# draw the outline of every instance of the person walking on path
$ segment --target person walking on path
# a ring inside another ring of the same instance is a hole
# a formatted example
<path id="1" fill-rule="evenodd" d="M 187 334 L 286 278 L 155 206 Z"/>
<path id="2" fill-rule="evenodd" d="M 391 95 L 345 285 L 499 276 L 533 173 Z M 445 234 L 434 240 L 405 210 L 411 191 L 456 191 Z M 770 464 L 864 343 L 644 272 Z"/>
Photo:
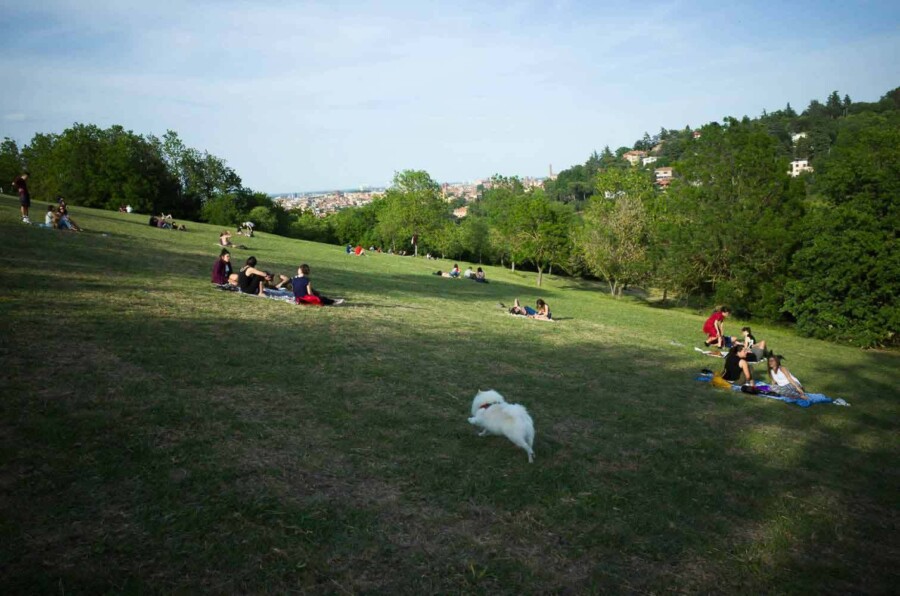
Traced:
<path id="1" fill-rule="evenodd" d="M 12 184 L 18 191 L 20 203 L 20 208 L 22 216 L 22 223 L 31 224 L 29 217 L 29 210 L 31 202 L 29 193 L 27 187 L 27 180 L 29 176 L 28 172 L 25 172 L 15 179 Z"/>

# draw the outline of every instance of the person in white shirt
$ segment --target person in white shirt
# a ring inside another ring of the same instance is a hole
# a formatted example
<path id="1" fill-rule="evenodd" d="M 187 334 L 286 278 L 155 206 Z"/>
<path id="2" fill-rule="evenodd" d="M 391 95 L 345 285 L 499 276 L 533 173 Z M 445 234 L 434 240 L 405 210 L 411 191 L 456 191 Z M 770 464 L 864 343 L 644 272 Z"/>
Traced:
<path id="1" fill-rule="evenodd" d="M 787 368 L 781 365 L 783 357 L 779 355 L 773 355 L 768 358 L 768 376 L 772 383 L 772 390 L 782 396 L 803 399 L 807 399 L 807 396 L 802 386 L 797 378 L 793 376 Z"/>

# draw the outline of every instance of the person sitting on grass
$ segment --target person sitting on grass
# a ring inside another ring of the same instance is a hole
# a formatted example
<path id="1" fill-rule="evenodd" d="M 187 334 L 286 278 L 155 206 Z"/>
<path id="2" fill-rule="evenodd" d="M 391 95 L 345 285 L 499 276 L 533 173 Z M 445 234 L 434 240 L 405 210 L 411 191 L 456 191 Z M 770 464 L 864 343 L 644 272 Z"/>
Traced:
<path id="1" fill-rule="evenodd" d="M 274 275 L 270 273 L 256 268 L 257 260 L 253 255 L 246 260 L 245 266 L 241 268 L 238 274 L 238 287 L 242 293 L 263 296 L 280 296 L 285 292 L 284 287 L 290 280 L 285 276 L 281 275 L 279 283 L 274 286 L 267 288 L 267 284 L 271 285 L 271 283 L 274 279 Z"/>
<path id="2" fill-rule="evenodd" d="M 517 298 L 515 298 L 513 307 L 508 311 L 513 314 L 541 320 L 552 320 L 552 316 L 548 304 L 542 299 L 538 298 L 536 301 L 537 310 L 527 306 L 521 306 Z"/>
<path id="3" fill-rule="evenodd" d="M 723 306 L 716 309 L 705 322 L 702 329 L 707 336 L 704 344 L 708 347 L 714 345 L 719 348 L 730 348 L 734 342 L 734 338 L 725 336 L 723 330 L 724 319 L 731 315 L 730 308 Z"/>
<path id="4" fill-rule="evenodd" d="M 451 269 L 449 273 L 449 277 L 454 278 L 459 278 L 460 276 L 460 270 L 458 264 L 454 264 L 453 268 Z"/>
<path id="5" fill-rule="evenodd" d="M 57 225 L 59 229 L 65 229 L 78 232 L 83 230 L 69 217 L 67 210 L 64 205 L 57 208 L 58 218 Z"/>
<path id="6" fill-rule="evenodd" d="M 234 246 L 231 240 L 231 234 L 227 230 L 220 232 L 219 240 L 219 244 L 224 247 L 232 247 Z"/>
<path id="7" fill-rule="evenodd" d="M 735 345 L 730 348 L 725 360 L 722 378 L 732 384 L 740 380 L 742 373 L 745 379 L 745 383 L 753 387 L 755 384 L 747 359 L 750 354 L 750 350 L 743 346 Z"/>
<path id="8" fill-rule="evenodd" d="M 228 250 L 223 248 L 218 258 L 215 262 L 212 270 L 211 283 L 221 286 L 224 285 L 237 286 L 238 278 L 238 274 L 233 272 L 231 261 L 231 256 Z"/>
<path id="9" fill-rule="evenodd" d="M 809 399 L 798 379 L 792 375 L 788 369 L 782 365 L 783 356 L 779 355 L 773 355 L 768 358 L 767 364 L 768 366 L 768 375 L 771 382 L 771 390 L 784 397 L 788 397 L 798 399 Z"/>
<path id="10" fill-rule="evenodd" d="M 478 267 L 476 271 L 474 279 L 476 282 L 483 283 L 488 283 L 488 280 L 486 280 L 485 274 L 482 268 Z"/>
<path id="11" fill-rule="evenodd" d="M 766 341 L 760 341 L 758 343 L 753 335 L 750 327 L 743 327 L 742 330 L 743 340 L 741 343 L 751 351 L 759 362 L 766 356 Z"/>
<path id="12" fill-rule="evenodd" d="M 475 275 L 474 271 L 472 270 L 471 266 L 467 266 L 467 269 L 463 272 L 463 277 L 467 279 L 474 279 Z"/>
<path id="13" fill-rule="evenodd" d="M 55 209 L 53 205 L 47 205 L 47 211 L 45 215 L 45 219 L 43 224 L 40 224 L 40 227 L 47 228 L 58 228 L 58 224 L 59 216 Z"/>
<path id="14" fill-rule="evenodd" d="M 291 281 L 296 304 L 306 304 L 324 306 L 339 305 L 343 303 L 344 299 L 331 299 L 321 295 L 313 289 L 309 276 L 310 272 L 310 268 L 307 264 L 303 264 L 298 268 L 297 275 Z"/>

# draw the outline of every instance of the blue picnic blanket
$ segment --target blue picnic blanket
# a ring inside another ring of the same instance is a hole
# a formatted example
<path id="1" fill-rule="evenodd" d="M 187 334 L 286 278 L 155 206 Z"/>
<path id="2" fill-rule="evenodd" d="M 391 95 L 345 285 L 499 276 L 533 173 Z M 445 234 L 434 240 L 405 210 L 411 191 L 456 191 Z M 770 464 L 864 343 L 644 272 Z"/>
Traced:
<path id="1" fill-rule="evenodd" d="M 824 403 L 832 403 L 835 401 L 822 394 L 806 393 L 808 399 L 799 399 L 772 394 L 762 393 L 770 390 L 770 386 L 763 384 L 757 384 L 756 387 L 762 392 L 756 395 L 756 396 L 775 400 L 797 405 L 803 408 L 807 408 L 815 404 Z M 706 374 L 702 374 L 694 380 L 702 382 L 710 382 L 713 375 Z M 741 392 L 741 386 L 735 385 L 731 387 L 733 391 Z"/>

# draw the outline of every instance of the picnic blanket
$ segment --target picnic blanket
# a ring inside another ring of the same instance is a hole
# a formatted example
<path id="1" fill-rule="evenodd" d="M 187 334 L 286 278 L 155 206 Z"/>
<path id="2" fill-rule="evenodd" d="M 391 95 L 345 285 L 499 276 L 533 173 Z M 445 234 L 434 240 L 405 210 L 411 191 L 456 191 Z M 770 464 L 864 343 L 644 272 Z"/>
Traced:
<path id="1" fill-rule="evenodd" d="M 782 396 L 774 393 L 768 385 L 758 383 L 755 387 L 761 391 L 755 396 L 775 400 L 796 405 L 803 408 L 808 408 L 813 405 L 823 403 L 829 403 L 840 406 L 850 406 L 850 404 L 841 398 L 833 399 L 828 397 L 823 394 L 807 393 L 807 399 L 800 399 Z M 710 382 L 713 375 L 704 373 L 694 379 L 701 382 Z M 733 384 L 732 389 L 734 391 L 741 392 L 741 386 Z"/>
<path id="2" fill-rule="evenodd" d="M 295 303 L 295 299 L 292 291 L 283 289 L 277 290 L 265 289 L 263 297 L 269 299 L 291 303 Z M 239 295 L 246 296 L 251 296 L 240 291 L 238 287 L 230 284 L 212 284 L 213 288 L 218 290 L 238 293 Z M 260 297 L 254 294 L 253 297 Z"/>

